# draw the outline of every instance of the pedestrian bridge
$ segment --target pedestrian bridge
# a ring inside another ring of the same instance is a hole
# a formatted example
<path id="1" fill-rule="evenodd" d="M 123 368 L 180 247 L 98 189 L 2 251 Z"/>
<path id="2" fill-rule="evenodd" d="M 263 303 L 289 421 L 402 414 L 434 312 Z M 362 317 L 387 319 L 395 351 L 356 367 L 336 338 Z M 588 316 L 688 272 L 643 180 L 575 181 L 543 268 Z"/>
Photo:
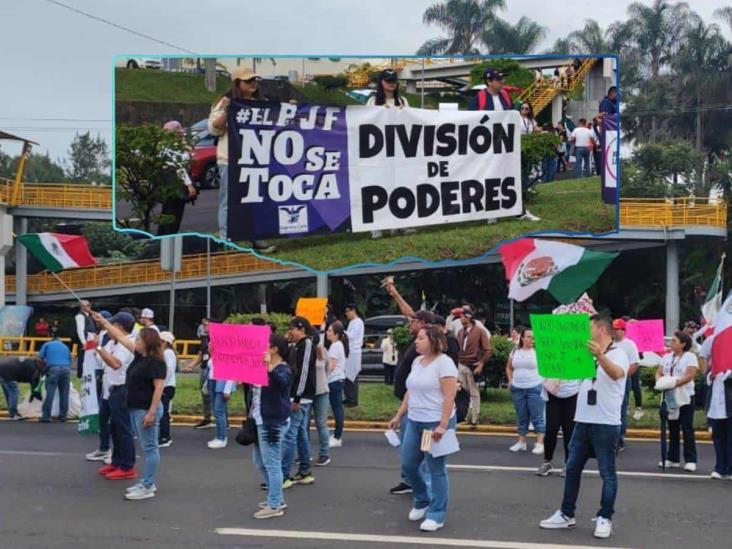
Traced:
<path id="1" fill-rule="evenodd" d="M 24 183 L 17 186 L 10 180 L 0 177 L 0 202 L 8 205 L 10 214 L 20 217 L 38 217 L 64 219 L 78 219 L 108 221 L 112 221 L 112 186 L 95 186 L 87 184 L 49 183 Z"/>

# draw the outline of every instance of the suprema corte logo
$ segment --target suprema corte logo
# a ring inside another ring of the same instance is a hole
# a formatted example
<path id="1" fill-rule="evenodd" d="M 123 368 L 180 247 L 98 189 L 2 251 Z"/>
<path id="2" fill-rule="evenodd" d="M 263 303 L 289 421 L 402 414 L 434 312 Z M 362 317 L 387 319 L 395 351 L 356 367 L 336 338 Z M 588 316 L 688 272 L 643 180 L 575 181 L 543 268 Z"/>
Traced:
<path id="1" fill-rule="evenodd" d="M 306 205 L 292 205 L 288 206 L 278 206 L 279 216 L 279 234 L 295 234 L 308 232 L 308 213 Z"/>

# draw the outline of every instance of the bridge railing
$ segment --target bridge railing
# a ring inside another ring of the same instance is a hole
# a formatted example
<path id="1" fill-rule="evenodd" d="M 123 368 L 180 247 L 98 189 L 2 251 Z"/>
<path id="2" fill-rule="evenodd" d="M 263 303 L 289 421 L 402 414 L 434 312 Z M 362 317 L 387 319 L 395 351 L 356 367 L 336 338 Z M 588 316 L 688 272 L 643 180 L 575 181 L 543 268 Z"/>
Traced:
<path id="1" fill-rule="evenodd" d="M 727 205 L 724 200 L 694 197 L 682 197 L 665 199 L 649 198 L 637 198 L 621 199 L 619 212 L 621 227 L 655 227 L 662 226 L 669 227 L 700 226 L 726 228 L 727 224 Z"/>
<path id="2" fill-rule="evenodd" d="M 112 209 L 112 186 L 96 186 L 80 183 L 76 184 L 60 183 L 23 183 L 18 190 L 16 195 L 14 187 L 10 181 L 3 179 L 0 183 L 0 201 L 13 206 L 78 209 Z"/>

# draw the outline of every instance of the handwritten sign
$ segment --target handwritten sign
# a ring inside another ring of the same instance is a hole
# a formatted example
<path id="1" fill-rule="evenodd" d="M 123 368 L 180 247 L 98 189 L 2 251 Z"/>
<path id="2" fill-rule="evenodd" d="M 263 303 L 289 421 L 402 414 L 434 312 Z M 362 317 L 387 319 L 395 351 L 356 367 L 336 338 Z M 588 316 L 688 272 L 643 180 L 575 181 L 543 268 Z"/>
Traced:
<path id="1" fill-rule="evenodd" d="M 263 361 L 263 355 L 269 348 L 270 326 L 264 326 L 210 323 L 209 328 L 212 369 L 212 377 L 216 380 L 231 380 L 263 386 L 268 386 L 267 366 Z"/>
<path id="2" fill-rule="evenodd" d="M 325 315 L 328 302 L 328 298 L 299 298 L 297 303 L 295 312 L 296 316 L 301 316 L 305 318 L 314 326 L 319 326 L 324 323 Z"/>
<path id="3" fill-rule="evenodd" d="M 636 344 L 639 352 L 664 352 L 665 348 L 664 341 L 664 322 L 659 318 L 654 320 L 640 320 L 627 323 L 626 336 Z"/>
<path id="4" fill-rule="evenodd" d="M 593 357 L 587 349 L 587 342 L 591 339 L 589 314 L 531 314 L 530 319 L 533 333 L 538 365 L 539 373 L 543 378 L 571 380 L 592 378 L 595 374 L 595 365 Z"/>

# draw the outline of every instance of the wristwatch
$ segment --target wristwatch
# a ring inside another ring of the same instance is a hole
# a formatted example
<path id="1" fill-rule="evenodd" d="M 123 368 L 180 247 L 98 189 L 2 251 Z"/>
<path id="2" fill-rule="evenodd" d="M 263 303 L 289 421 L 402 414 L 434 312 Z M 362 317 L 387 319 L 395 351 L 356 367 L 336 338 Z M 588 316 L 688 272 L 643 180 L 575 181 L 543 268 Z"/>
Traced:
<path id="1" fill-rule="evenodd" d="M 104 348 L 100 345 L 99 344 L 96 348 L 97 353 L 98 352 L 101 352 L 103 349 Z"/>

